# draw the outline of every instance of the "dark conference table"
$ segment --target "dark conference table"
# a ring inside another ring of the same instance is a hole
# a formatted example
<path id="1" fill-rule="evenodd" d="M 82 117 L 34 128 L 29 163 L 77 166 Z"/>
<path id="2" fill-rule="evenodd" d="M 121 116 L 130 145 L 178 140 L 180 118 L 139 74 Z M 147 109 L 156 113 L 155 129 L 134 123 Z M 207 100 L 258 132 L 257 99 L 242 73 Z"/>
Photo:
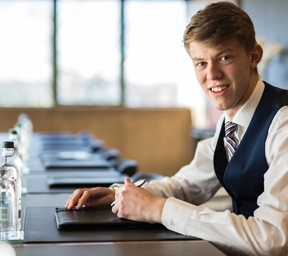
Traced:
<path id="1" fill-rule="evenodd" d="M 85 232 L 74 233 L 65 241 L 57 241 L 57 236 L 54 241 L 49 241 L 49 232 L 63 232 L 57 230 L 56 225 L 50 223 L 52 217 L 44 218 L 42 223 L 37 223 L 42 216 L 39 216 L 34 219 L 34 234 L 32 234 L 32 240 L 13 244 L 17 256 L 44 256 L 48 255 L 67 256 L 91 255 L 100 256 L 144 256 L 149 255 L 162 256 L 201 255 L 210 256 L 226 255 L 210 243 L 206 241 L 195 239 L 185 238 L 171 231 L 170 237 L 166 240 L 153 240 L 153 237 L 143 240 L 137 240 L 137 236 L 143 231 L 129 231 L 128 240 L 124 239 L 127 231 L 120 230 L 117 236 L 122 234 L 122 241 L 113 240 L 109 241 L 90 241 L 85 239 Z M 55 207 L 63 207 L 70 193 L 63 194 L 28 194 L 23 196 L 23 204 L 26 211 L 26 219 L 27 217 L 27 210 L 45 209 L 49 213 Z M 106 235 L 115 231 L 102 231 Z M 29 229 L 26 225 L 23 233 Z M 37 233 L 35 229 L 39 225 Z M 46 230 L 49 224 L 49 231 Z M 131 235 L 135 237 L 131 240 Z"/>
<path id="2" fill-rule="evenodd" d="M 117 243 L 119 242 L 105 243 L 81 243 L 59 244 L 44 244 L 22 245 L 15 247 L 16 255 L 23 256 L 49 256 L 53 255 L 58 256 L 80 256 L 78 255 L 87 256 L 93 255 L 96 256 L 169 256 L 185 256 L 189 255 L 202 256 L 222 256 L 223 254 L 213 246 L 207 242 L 198 240 L 200 241 L 187 241 L 183 242 L 179 241 L 167 241 L 155 242 L 151 241 L 143 242 L 125 242 Z"/>
<path id="3" fill-rule="evenodd" d="M 66 201 L 71 192 L 69 191 L 54 191 L 49 194 L 49 190 L 45 191 L 29 193 L 29 186 L 28 193 L 22 196 L 22 207 L 24 215 L 23 219 L 24 235 L 24 240 L 13 243 L 12 244 L 17 256 L 46 256 L 55 255 L 60 256 L 64 255 L 75 256 L 84 255 L 119 256 L 140 256 L 145 255 L 170 256 L 193 255 L 218 256 L 226 255 L 210 243 L 196 238 L 186 237 L 168 230 L 164 227 L 157 229 L 141 229 L 132 229 L 128 230 L 124 229 L 110 230 L 93 230 L 61 231 L 57 229 L 55 218 L 55 207 L 64 207 Z M 27 175 L 35 175 L 35 172 Z M 67 172 L 68 177 L 70 172 Z"/>

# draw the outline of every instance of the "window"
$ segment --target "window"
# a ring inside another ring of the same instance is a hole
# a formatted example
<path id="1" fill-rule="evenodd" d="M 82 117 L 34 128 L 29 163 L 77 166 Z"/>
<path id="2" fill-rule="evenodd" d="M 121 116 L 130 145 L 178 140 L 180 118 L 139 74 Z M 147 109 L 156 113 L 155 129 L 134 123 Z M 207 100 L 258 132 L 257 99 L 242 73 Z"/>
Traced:
<path id="1" fill-rule="evenodd" d="M 184 2 L 180 0 L 176 1 L 128 1 L 126 3 L 126 58 L 125 63 L 126 85 L 126 105 L 136 107 L 140 106 L 153 107 L 158 106 L 162 107 L 183 105 L 183 95 L 181 95 L 181 87 L 187 86 L 187 81 L 182 81 L 185 76 L 185 66 L 188 59 L 187 55 L 183 47 L 182 39 L 185 26 L 187 22 L 186 11 L 186 6 Z"/>
<path id="2" fill-rule="evenodd" d="M 51 69 L 50 48 L 51 26 L 50 21 L 51 1 L 31 1 L 15 0 L 13 1 L 0 1 L 0 32 L 1 36 L 0 43 L 0 86 L 1 90 L 0 105 L 5 107 L 16 106 L 37 106 L 46 107 L 52 105 Z"/>
<path id="3" fill-rule="evenodd" d="M 59 1 L 58 10 L 58 81 L 57 85 L 58 95 L 58 103 L 64 105 L 94 105 L 120 105 L 120 88 L 119 84 L 120 64 L 120 55 L 119 46 L 120 38 L 119 33 L 120 27 L 119 22 L 120 18 L 119 13 L 120 6 L 119 1 L 90 1 L 78 0 L 63 1 Z"/>
<path id="4" fill-rule="evenodd" d="M 56 104 L 63 105 L 82 105 L 144 107 L 164 107 L 187 106 L 193 108 L 193 115 L 197 120 L 196 126 L 200 127 L 207 126 L 207 118 L 210 107 L 204 99 L 203 94 L 195 78 L 192 63 L 183 46 L 182 38 L 185 27 L 192 15 L 211 0 L 195 1 L 177 0 L 45 0 L 0 0 L 0 86 L 1 90 L 0 107 L 50 107 Z"/>

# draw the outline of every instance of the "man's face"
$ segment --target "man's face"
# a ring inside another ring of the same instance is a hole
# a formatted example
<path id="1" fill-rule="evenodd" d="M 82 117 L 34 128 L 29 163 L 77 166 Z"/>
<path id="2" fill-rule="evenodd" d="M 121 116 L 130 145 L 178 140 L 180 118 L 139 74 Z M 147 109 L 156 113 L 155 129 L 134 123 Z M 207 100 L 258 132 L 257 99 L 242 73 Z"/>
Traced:
<path id="1" fill-rule="evenodd" d="M 248 99 L 254 90 L 258 77 L 255 69 L 262 56 L 262 49 L 257 49 L 258 46 L 249 53 L 245 49 L 236 38 L 232 38 L 215 47 L 208 46 L 200 42 L 191 42 L 189 46 L 189 53 L 194 65 L 196 76 L 202 88 L 212 103 L 218 110 L 226 111 L 231 118 Z"/>

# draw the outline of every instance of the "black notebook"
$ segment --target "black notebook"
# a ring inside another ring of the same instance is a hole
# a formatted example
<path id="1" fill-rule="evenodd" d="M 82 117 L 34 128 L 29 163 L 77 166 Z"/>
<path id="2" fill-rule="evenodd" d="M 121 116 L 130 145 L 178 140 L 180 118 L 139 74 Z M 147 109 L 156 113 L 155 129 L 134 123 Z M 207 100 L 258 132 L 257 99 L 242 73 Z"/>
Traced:
<path id="1" fill-rule="evenodd" d="M 112 213 L 111 209 L 107 207 L 104 208 L 84 208 L 80 210 L 68 210 L 65 208 L 56 208 L 56 213 L 55 211 L 57 228 L 60 230 L 87 230 L 110 229 L 124 229 L 133 228 L 140 229 L 155 228 L 160 229 L 165 227 L 160 224 L 152 224 L 124 219 L 119 219 L 116 215 Z"/>

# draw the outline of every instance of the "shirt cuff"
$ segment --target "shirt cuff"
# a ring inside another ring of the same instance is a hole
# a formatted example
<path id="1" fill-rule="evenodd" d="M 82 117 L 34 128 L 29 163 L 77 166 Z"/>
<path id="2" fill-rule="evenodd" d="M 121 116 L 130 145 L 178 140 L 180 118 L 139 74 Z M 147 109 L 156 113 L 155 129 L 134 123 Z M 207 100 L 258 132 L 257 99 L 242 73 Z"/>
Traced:
<path id="1" fill-rule="evenodd" d="M 182 234 L 185 235 L 190 235 L 188 234 L 192 231 L 187 229 L 187 224 L 188 220 L 193 216 L 196 211 L 197 207 L 197 206 L 194 205 L 175 198 L 171 197 L 167 199 L 162 212 L 162 223 L 166 228 Z"/>

